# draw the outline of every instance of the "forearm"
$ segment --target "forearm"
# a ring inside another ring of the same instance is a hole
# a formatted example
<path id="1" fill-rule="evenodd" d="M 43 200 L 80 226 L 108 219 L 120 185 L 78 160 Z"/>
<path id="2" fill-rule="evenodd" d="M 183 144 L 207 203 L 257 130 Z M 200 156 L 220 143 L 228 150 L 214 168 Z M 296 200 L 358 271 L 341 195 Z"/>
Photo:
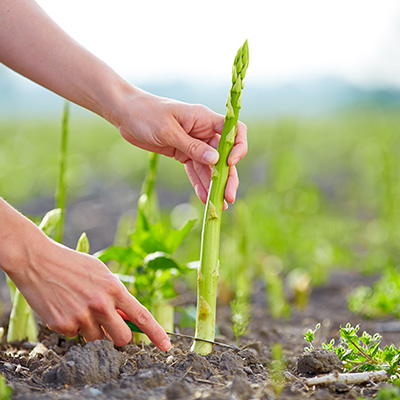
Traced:
<path id="1" fill-rule="evenodd" d="M 69 100 L 92 111 L 109 120 L 112 112 L 119 100 L 123 88 L 135 89 L 108 66 L 76 42 L 55 23 L 49 17 L 33 0 L 1 0 L 0 5 L 0 61 L 15 71 Z"/>

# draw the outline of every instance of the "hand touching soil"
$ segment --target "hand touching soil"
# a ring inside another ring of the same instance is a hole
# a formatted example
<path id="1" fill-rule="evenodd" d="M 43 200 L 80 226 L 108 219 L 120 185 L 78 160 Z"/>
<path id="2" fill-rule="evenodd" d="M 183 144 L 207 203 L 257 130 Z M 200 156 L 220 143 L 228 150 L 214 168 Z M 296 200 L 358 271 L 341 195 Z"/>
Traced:
<path id="1" fill-rule="evenodd" d="M 117 309 L 121 310 L 147 334 L 154 344 L 162 350 L 168 350 L 170 346 L 169 338 L 145 307 L 139 303 L 101 261 L 89 255 L 77 252 L 55 242 L 42 233 L 34 224 L 11 207 L 4 200 L 0 199 L 0 265 L 14 282 L 30 305 L 50 328 L 66 336 L 74 336 L 81 333 L 87 341 L 102 339 L 105 332 L 116 345 L 123 346 L 131 340 L 131 331 L 118 314 Z"/>

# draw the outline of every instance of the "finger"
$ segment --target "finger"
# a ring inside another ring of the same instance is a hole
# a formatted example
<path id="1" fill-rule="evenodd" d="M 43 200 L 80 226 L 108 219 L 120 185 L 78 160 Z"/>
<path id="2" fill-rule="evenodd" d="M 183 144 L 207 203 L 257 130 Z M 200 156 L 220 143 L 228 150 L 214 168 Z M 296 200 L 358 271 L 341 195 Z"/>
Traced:
<path id="1" fill-rule="evenodd" d="M 86 326 L 81 328 L 80 332 L 84 338 L 86 342 L 90 342 L 91 341 L 104 339 L 104 333 L 100 326 L 92 325 L 90 326 Z"/>
<path id="2" fill-rule="evenodd" d="M 204 187 L 198 175 L 197 174 L 193 165 L 193 162 L 194 161 L 190 160 L 185 163 L 185 169 L 191 183 L 199 199 L 204 203 L 206 203 L 207 197 L 207 191 Z"/>
<path id="3" fill-rule="evenodd" d="M 160 350 L 167 351 L 170 349 L 171 345 L 169 338 L 162 327 L 158 324 L 149 311 L 132 296 L 128 295 L 124 301 L 117 304 L 118 308 L 125 313 L 128 318 L 138 326 Z M 121 321 L 124 320 L 115 312 L 115 316 Z M 129 329 L 123 321 L 122 323 Z"/>
<path id="4" fill-rule="evenodd" d="M 237 132 L 235 140 L 235 144 L 229 156 L 228 161 L 228 165 L 232 166 L 236 164 L 247 154 L 248 147 L 247 142 L 247 128 L 245 124 L 238 122 Z"/>
<path id="5" fill-rule="evenodd" d="M 215 135 L 209 140 L 208 144 L 214 148 L 215 149 L 217 149 L 220 141 L 221 136 L 219 135 Z"/>
<path id="6" fill-rule="evenodd" d="M 208 166 L 209 165 L 200 164 L 196 162 L 193 162 L 193 166 L 196 174 L 199 178 L 200 181 L 203 187 L 207 194 L 208 194 L 209 189 L 212 175 L 212 167 Z"/>
<path id="7" fill-rule="evenodd" d="M 171 136 L 171 144 L 179 151 L 186 155 L 190 159 L 198 162 L 202 164 L 211 165 L 215 165 L 219 158 L 219 154 L 213 147 L 201 140 L 195 139 L 190 136 L 179 126 L 176 134 Z"/>
<path id="8" fill-rule="evenodd" d="M 130 342 L 132 338 L 132 332 L 126 324 L 114 310 L 102 316 L 102 325 L 109 339 L 113 341 L 115 345 L 120 347 L 124 346 Z"/>
<path id="9" fill-rule="evenodd" d="M 236 167 L 234 166 L 229 168 L 229 171 L 227 183 L 225 189 L 225 200 L 229 203 L 234 203 L 236 198 L 236 195 L 239 184 L 239 180 Z"/>
<path id="10" fill-rule="evenodd" d="M 176 150 L 174 155 L 173 157 L 178 161 L 185 164 L 189 159 L 189 157 L 184 153 L 179 150 Z M 219 134 L 215 134 L 208 142 L 208 146 L 209 145 L 216 150 L 217 150 L 221 136 Z"/>

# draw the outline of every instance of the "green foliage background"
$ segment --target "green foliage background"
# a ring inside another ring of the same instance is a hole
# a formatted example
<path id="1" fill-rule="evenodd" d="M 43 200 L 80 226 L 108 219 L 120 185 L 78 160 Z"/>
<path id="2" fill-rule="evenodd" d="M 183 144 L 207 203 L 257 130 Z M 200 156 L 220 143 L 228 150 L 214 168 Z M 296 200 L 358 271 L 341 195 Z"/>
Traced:
<path id="1" fill-rule="evenodd" d="M 252 278 L 271 268 L 286 276 L 290 271 L 305 272 L 311 276 L 311 286 L 325 281 L 331 268 L 355 268 L 368 272 L 379 272 L 388 266 L 397 267 L 399 256 L 400 228 L 399 222 L 400 186 L 400 115 L 387 109 L 349 109 L 340 113 L 311 117 L 284 117 L 245 121 L 248 126 L 249 153 L 238 166 L 241 183 L 238 198 L 246 207 L 245 219 L 237 215 L 233 204 L 225 214 L 223 224 L 221 258 L 221 279 L 234 284 L 234 277 L 243 262 L 252 267 Z M 147 165 L 146 152 L 135 148 L 124 141 L 115 128 L 94 116 L 75 118 L 72 110 L 71 119 L 67 182 L 70 201 L 90 192 L 97 185 L 114 187 L 120 183 L 140 188 Z M 59 119 L 49 120 L 0 121 L 0 194 L 17 208 L 39 196 L 52 197 L 56 183 L 61 114 Z M 201 219 L 203 207 L 193 195 L 183 168 L 177 161 L 161 157 L 156 186 L 176 192 L 186 193 Z M 199 223 L 180 248 L 181 255 L 187 262 L 199 259 Z M 246 231 L 246 259 L 243 261 L 243 240 L 238 233 Z"/>

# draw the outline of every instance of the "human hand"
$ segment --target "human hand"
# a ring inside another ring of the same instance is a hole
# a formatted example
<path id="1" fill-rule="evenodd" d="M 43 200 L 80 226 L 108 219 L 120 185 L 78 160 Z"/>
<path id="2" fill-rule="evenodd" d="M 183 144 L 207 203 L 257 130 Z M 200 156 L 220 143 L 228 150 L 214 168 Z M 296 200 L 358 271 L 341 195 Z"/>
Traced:
<path id="1" fill-rule="evenodd" d="M 217 163 L 219 156 L 216 150 L 224 124 L 224 116 L 215 113 L 206 107 L 199 105 L 192 105 L 152 95 L 129 85 L 122 101 L 119 102 L 120 106 L 114 109 L 109 119 L 119 130 L 122 136 L 129 142 L 138 147 L 174 158 L 184 164 L 188 176 L 200 200 L 204 203 L 206 202 L 212 171 L 212 166 Z M 247 152 L 247 129 L 245 125 L 239 122 L 235 144 L 229 156 L 228 163 L 230 167 L 228 180 L 225 191 L 225 200 L 229 203 L 234 203 L 239 181 L 235 164 L 244 157 Z"/>
<path id="2" fill-rule="evenodd" d="M 154 344 L 162 350 L 168 350 L 171 345 L 168 337 L 165 332 L 152 316 L 149 311 L 136 300 L 102 262 L 92 256 L 72 250 L 51 240 L 43 235 L 37 235 L 34 239 L 34 243 L 39 239 L 39 246 L 36 242 L 34 248 L 41 250 L 33 252 L 29 267 L 9 272 L 11 278 L 35 312 L 40 316 L 50 329 L 69 337 L 74 337 L 80 332 L 87 342 L 104 338 L 104 332 L 118 346 L 126 345 L 132 339 L 132 334 L 129 328 L 118 313 L 121 309 L 150 339 Z"/>

